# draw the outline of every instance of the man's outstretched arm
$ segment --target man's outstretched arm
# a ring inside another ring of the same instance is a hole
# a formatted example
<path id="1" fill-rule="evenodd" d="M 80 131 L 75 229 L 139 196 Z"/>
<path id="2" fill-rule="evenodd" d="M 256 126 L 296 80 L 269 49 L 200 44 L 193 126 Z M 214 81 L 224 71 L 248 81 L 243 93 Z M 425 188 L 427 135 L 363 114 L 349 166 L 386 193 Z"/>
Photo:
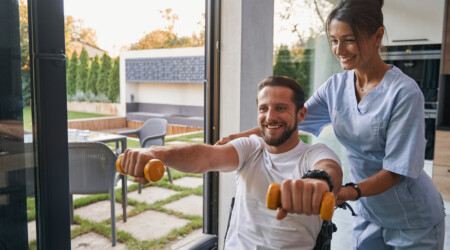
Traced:
<path id="1" fill-rule="evenodd" d="M 145 164 L 152 159 L 159 159 L 167 166 L 186 173 L 202 173 L 212 171 L 230 172 L 237 169 L 239 162 L 238 154 L 235 148 L 230 144 L 218 146 L 214 146 L 202 144 L 192 144 L 188 145 L 164 146 L 145 148 L 134 148 L 126 150 L 122 161 L 122 169 L 129 175 L 136 177 L 136 181 L 143 183 L 146 183 L 143 172 Z"/>

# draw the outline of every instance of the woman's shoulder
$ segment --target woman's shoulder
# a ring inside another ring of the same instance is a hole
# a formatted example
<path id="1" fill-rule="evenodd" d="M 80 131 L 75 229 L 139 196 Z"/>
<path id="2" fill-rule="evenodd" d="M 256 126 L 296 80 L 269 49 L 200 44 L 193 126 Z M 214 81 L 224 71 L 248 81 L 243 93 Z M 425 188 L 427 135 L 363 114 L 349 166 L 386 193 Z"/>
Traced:
<path id="1" fill-rule="evenodd" d="M 328 78 L 326 82 L 320 87 L 326 92 L 330 91 L 334 91 L 333 92 L 340 89 L 345 89 L 348 85 L 348 83 L 352 81 L 353 77 L 353 70 L 349 70 L 351 71 L 345 71 L 333 74 L 332 76 Z"/>
<path id="2" fill-rule="evenodd" d="M 417 82 L 413 79 L 404 73 L 398 68 L 396 66 L 392 66 L 392 69 L 387 72 L 387 77 L 386 81 L 389 88 L 398 92 L 406 94 L 406 93 L 415 94 L 420 94 L 422 93 L 420 88 Z"/>

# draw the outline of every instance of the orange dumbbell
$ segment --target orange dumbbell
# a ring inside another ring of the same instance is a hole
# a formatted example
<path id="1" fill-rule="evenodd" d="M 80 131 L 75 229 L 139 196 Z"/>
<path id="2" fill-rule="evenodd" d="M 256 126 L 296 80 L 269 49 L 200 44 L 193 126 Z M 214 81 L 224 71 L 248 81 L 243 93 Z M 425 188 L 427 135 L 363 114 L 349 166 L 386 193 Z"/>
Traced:
<path id="1" fill-rule="evenodd" d="M 322 219 L 326 221 L 330 221 L 332 217 L 334 212 L 335 202 L 335 197 L 334 193 L 330 192 L 327 192 L 323 194 L 320 210 L 320 215 Z M 269 187 L 267 192 L 266 201 L 266 205 L 268 209 L 274 210 L 278 209 L 281 205 L 281 185 L 277 183 L 272 183 Z"/>
<path id="2" fill-rule="evenodd" d="M 164 165 L 161 160 L 155 159 L 151 159 L 153 160 L 148 161 L 144 168 L 144 174 L 145 178 L 149 181 L 154 182 L 158 181 L 163 177 L 165 169 Z M 121 174 L 126 175 L 121 166 L 123 155 L 119 155 L 116 162 L 116 167 L 117 171 Z"/>

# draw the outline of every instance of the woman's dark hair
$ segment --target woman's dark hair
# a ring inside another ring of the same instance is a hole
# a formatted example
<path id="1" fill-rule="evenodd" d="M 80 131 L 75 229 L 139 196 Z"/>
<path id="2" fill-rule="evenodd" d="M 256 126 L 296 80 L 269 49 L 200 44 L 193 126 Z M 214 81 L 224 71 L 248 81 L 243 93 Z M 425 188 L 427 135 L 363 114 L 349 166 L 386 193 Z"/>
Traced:
<path id="1" fill-rule="evenodd" d="M 347 23 L 351 28 L 354 34 L 358 47 L 361 48 L 361 42 L 364 41 L 372 35 L 375 34 L 380 27 L 384 28 L 382 8 L 384 1 L 382 0 L 341 0 L 329 14 L 326 21 L 326 31 L 328 38 L 330 37 L 329 30 L 330 23 L 334 19 Z"/>
<path id="2" fill-rule="evenodd" d="M 264 87 L 271 86 L 281 86 L 286 87 L 291 89 L 293 93 L 291 97 L 292 102 L 295 104 L 296 108 L 296 114 L 304 105 L 305 95 L 302 86 L 295 80 L 289 77 L 283 76 L 270 76 L 261 81 L 258 85 L 258 91 L 257 95 Z"/>

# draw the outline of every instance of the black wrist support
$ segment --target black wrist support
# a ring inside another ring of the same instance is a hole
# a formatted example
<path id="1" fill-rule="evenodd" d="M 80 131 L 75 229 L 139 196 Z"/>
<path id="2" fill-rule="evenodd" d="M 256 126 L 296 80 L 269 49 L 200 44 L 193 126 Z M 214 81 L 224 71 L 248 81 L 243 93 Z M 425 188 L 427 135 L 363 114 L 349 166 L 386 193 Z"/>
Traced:
<path id="1" fill-rule="evenodd" d="M 302 179 L 307 178 L 321 179 L 326 180 L 329 186 L 330 192 L 332 192 L 333 188 L 334 187 L 330 176 L 326 171 L 322 170 L 310 170 L 306 172 L 302 178 Z"/>

